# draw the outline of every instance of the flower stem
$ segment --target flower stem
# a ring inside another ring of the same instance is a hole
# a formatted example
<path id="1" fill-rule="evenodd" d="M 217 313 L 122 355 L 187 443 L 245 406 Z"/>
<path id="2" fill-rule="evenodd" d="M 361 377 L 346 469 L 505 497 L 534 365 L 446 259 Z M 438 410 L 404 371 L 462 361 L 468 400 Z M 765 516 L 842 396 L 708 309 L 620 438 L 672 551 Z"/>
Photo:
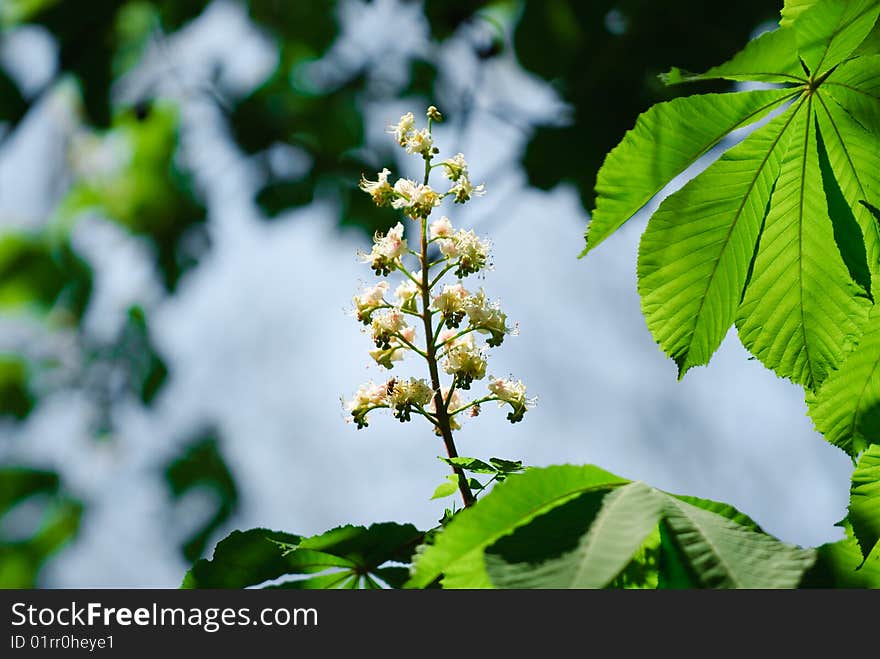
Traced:
<path id="1" fill-rule="evenodd" d="M 437 425 L 444 442 L 449 459 L 458 457 L 452 434 L 450 420 L 442 394 L 438 368 L 436 350 L 434 344 L 434 334 L 429 310 L 430 302 L 429 270 L 427 228 L 427 219 L 423 217 L 421 221 L 420 250 L 420 256 L 422 281 L 421 288 L 423 322 L 426 336 L 426 354 L 431 380 L 431 384 L 434 394 L 434 402 Z M 469 507 L 476 502 L 463 469 L 454 465 L 452 468 L 458 479 L 459 488 L 465 507 Z M 426 158 L 424 184 L 427 185 L 430 172 L 430 160 Z"/>

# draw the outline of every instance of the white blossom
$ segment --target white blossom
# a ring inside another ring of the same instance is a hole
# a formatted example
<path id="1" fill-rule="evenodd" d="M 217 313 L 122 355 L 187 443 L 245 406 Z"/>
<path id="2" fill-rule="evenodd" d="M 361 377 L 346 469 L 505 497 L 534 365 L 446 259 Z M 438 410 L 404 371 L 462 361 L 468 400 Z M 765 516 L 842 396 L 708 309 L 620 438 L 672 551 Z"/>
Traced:
<path id="1" fill-rule="evenodd" d="M 388 289 L 388 282 L 382 281 L 372 287 L 365 289 L 361 294 L 354 296 L 353 300 L 355 307 L 357 319 L 366 322 L 370 322 L 370 317 L 372 312 L 375 308 L 384 304 L 384 296 Z"/>
<path id="2" fill-rule="evenodd" d="M 449 180 L 453 181 L 457 181 L 463 176 L 467 176 L 468 165 L 464 158 L 463 154 L 459 153 L 452 158 L 446 160 L 441 163 L 444 169 L 444 173 Z"/>
<path id="3" fill-rule="evenodd" d="M 379 173 L 376 181 L 367 180 L 363 173 L 359 186 L 361 190 L 371 195 L 373 202 L 380 207 L 389 205 L 395 197 L 394 189 L 388 181 L 389 171 L 386 167 Z"/>
<path id="4" fill-rule="evenodd" d="M 407 241 L 403 238 L 404 226 L 399 222 L 384 235 L 377 232 L 374 236 L 374 244 L 370 253 L 361 255 L 362 262 L 370 263 L 372 269 L 378 274 L 386 275 L 396 267 L 396 262 L 407 251 Z"/>
<path id="5" fill-rule="evenodd" d="M 412 111 L 402 115 L 397 124 L 388 126 L 388 132 L 394 135 L 400 146 L 405 146 L 410 133 L 415 130 L 415 119 Z"/>
<path id="6" fill-rule="evenodd" d="M 394 186 L 396 197 L 392 203 L 393 208 L 402 210 L 412 218 L 423 218 L 428 216 L 434 208 L 441 203 L 441 196 L 428 185 L 419 184 L 409 179 L 398 179 Z"/>
<path id="7" fill-rule="evenodd" d="M 434 297 L 432 305 L 434 309 L 439 310 L 445 317 L 464 312 L 464 306 L 466 301 L 470 295 L 461 283 L 455 284 L 446 284 L 440 294 Z"/>
<path id="8" fill-rule="evenodd" d="M 401 284 L 399 284 L 394 293 L 399 305 L 403 306 L 412 301 L 420 292 L 421 288 L 413 281 L 409 279 L 405 279 Z"/>
<path id="9" fill-rule="evenodd" d="M 429 231 L 429 235 L 431 239 L 446 238 L 450 238 L 453 234 L 454 229 L 448 217 L 444 215 L 430 224 Z"/>
<path id="10" fill-rule="evenodd" d="M 412 154 L 419 154 L 425 157 L 430 157 L 433 144 L 433 139 L 428 129 L 422 129 L 424 130 L 411 132 L 406 140 L 405 145 L 406 152 Z"/>

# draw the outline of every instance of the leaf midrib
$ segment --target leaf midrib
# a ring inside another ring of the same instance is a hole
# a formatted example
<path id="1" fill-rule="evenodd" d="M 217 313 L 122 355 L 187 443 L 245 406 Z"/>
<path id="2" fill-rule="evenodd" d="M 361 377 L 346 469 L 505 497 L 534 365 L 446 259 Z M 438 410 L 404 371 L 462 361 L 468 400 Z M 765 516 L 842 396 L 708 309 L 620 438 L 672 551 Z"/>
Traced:
<path id="1" fill-rule="evenodd" d="M 809 144 L 810 127 L 812 116 L 812 94 L 807 96 L 807 113 L 802 154 L 801 170 L 798 205 L 798 264 L 799 276 L 798 280 L 799 298 L 799 310 L 801 318 L 801 329 L 807 366 L 810 373 L 810 387 L 815 386 L 816 380 L 812 361 L 810 355 L 810 348 L 807 336 L 806 318 L 804 304 L 805 300 L 804 293 L 804 265 L 803 243 L 804 197 L 806 185 L 806 172 Z"/>
<path id="2" fill-rule="evenodd" d="M 740 588 L 741 584 L 736 577 L 730 566 L 724 559 L 715 543 L 709 537 L 704 527 L 673 497 L 669 497 L 669 502 L 677 508 L 681 515 L 687 519 L 700 534 L 728 576 L 735 588 Z"/>
<path id="3" fill-rule="evenodd" d="M 583 556 L 582 560 L 578 561 L 578 567 L 571 579 L 569 583 L 571 586 L 579 582 L 587 565 L 587 559 L 591 549 L 597 541 L 602 528 L 606 525 L 609 519 L 612 515 L 612 508 L 609 508 L 606 514 L 601 514 L 605 511 L 601 510 L 590 527 L 587 538 L 583 548 Z M 628 494 L 625 490 L 620 490 L 620 496 L 613 503 L 613 508 L 618 507 Z"/>

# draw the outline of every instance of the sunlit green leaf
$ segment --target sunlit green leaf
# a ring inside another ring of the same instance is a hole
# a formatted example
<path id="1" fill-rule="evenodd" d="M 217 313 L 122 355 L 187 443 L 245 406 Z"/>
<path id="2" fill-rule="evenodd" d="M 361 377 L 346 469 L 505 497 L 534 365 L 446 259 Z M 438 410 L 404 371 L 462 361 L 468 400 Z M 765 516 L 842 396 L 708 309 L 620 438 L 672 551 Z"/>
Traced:
<path id="1" fill-rule="evenodd" d="M 816 427 L 828 441 L 855 457 L 872 442 L 880 442 L 880 307 L 874 306 L 869 322 L 857 348 L 852 351 L 837 371 L 833 372 L 818 391 L 807 398 L 810 415 Z"/>
<path id="2" fill-rule="evenodd" d="M 442 574 L 444 587 L 491 587 L 483 562 L 483 549 L 539 516 L 584 494 L 603 492 L 625 485 L 628 481 L 594 466 L 579 466 L 563 465 L 513 475 L 495 488 L 491 494 L 453 519 L 437 537 L 435 543 L 427 547 L 415 560 L 414 571 L 408 587 L 426 587 Z"/>
<path id="3" fill-rule="evenodd" d="M 794 112 L 789 143 L 771 201 L 754 264 L 754 270 L 738 312 L 737 325 L 744 346 L 777 374 L 791 379 L 809 389 L 816 388 L 841 361 L 858 339 L 871 305 L 864 291 L 853 282 L 836 246 L 819 168 L 815 123 L 812 116 L 814 100 L 809 96 Z"/>
<path id="4" fill-rule="evenodd" d="M 868 447 L 861 456 L 852 478 L 849 511 L 849 519 L 863 555 L 866 559 L 877 546 L 880 541 L 880 443 L 875 443 Z"/>
<path id="5" fill-rule="evenodd" d="M 620 144 L 608 154 L 598 176 L 596 185 L 597 201 L 587 232 L 585 253 L 598 245 L 643 206 L 674 177 L 682 172 L 723 139 L 731 131 L 754 122 L 795 95 L 791 90 L 778 89 L 752 92 L 684 97 L 656 105 L 639 117 L 634 128 L 626 134 Z"/>
<path id="6" fill-rule="evenodd" d="M 485 558 L 487 572 L 494 585 L 501 588 L 602 588 L 612 581 L 626 566 L 645 540 L 656 528 L 663 506 L 663 496 L 641 482 L 634 482 L 610 492 L 604 498 L 601 508 L 576 548 L 572 551 L 539 563 L 511 563 L 501 554 L 488 551 Z"/>

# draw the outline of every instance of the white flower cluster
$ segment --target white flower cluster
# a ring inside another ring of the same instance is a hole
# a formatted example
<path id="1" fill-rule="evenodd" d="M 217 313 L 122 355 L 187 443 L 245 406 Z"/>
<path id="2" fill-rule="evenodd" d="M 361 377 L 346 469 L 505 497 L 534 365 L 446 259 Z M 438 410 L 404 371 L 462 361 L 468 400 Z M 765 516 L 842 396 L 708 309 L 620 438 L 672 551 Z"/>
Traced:
<path id="1" fill-rule="evenodd" d="M 507 418 L 513 423 L 521 421 L 526 410 L 531 407 L 536 403 L 536 398 L 526 398 L 526 388 L 520 379 L 515 382 L 511 379 L 505 379 L 490 377 L 488 388 L 491 393 L 495 395 L 502 406 L 506 403 L 511 405 L 513 411 L 507 414 Z"/>
<path id="2" fill-rule="evenodd" d="M 462 414 L 478 415 L 481 403 L 494 400 L 512 408 L 507 419 L 516 423 L 535 400 L 527 398 L 523 382 L 489 377 L 488 394 L 469 403 L 462 398 L 461 390 L 470 390 L 474 381 L 486 379 L 488 350 L 501 345 L 506 335 L 514 333 L 499 303 L 488 300 L 484 290 L 469 291 L 461 280 L 489 268 L 490 242 L 470 230 L 456 229 L 446 215 L 430 221 L 430 215 L 446 196 L 460 204 L 484 193 L 484 185 L 472 186 L 465 158 L 461 153 L 432 165 L 433 156 L 438 153 L 431 134 L 431 122 L 443 119 L 435 107 L 428 108 L 428 128 L 418 129 L 412 112 L 404 115 L 388 130 L 406 151 L 424 158 L 426 175 L 422 184 L 404 177 L 391 184 L 389 169 L 383 169 L 374 181 L 362 177 L 360 187 L 380 207 L 389 206 L 418 221 L 420 252 L 411 251 L 404 236 L 404 225 L 399 222 L 386 233 L 375 233 L 371 251 L 360 256 L 379 277 L 399 271 L 403 276 L 390 297 L 390 285 L 386 280 L 365 288 L 353 297 L 353 315 L 368 328 L 375 347 L 369 353 L 379 366 L 390 370 L 409 351 L 427 360 L 433 381 L 419 379 L 399 380 L 393 377 L 384 384 L 366 383 L 345 406 L 360 429 L 367 425 L 366 414 L 376 408 L 388 408 L 401 421 L 409 421 L 413 411 L 429 419 L 438 434 L 459 428 Z M 432 168 L 440 167 L 452 186 L 442 195 L 427 184 Z M 423 325 L 426 336 L 419 347 L 415 327 L 407 321 Z M 435 244 L 442 258 L 429 262 L 428 245 Z M 453 378 L 447 386 L 440 381 L 439 369 Z M 405 260 L 415 256 L 418 266 L 408 270 Z M 453 283 L 441 281 L 449 271 L 457 278 Z M 478 343 L 477 337 L 485 337 L 485 343 Z"/>
<path id="3" fill-rule="evenodd" d="M 431 240 L 436 241 L 442 254 L 456 263 L 457 268 L 455 273 L 457 277 L 462 278 L 488 268 L 488 256 L 491 245 L 489 241 L 481 239 L 471 230 L 463 230 L 453 231 L 451 223 L 445 215 L 432 223 L 430 229 Z"/>

